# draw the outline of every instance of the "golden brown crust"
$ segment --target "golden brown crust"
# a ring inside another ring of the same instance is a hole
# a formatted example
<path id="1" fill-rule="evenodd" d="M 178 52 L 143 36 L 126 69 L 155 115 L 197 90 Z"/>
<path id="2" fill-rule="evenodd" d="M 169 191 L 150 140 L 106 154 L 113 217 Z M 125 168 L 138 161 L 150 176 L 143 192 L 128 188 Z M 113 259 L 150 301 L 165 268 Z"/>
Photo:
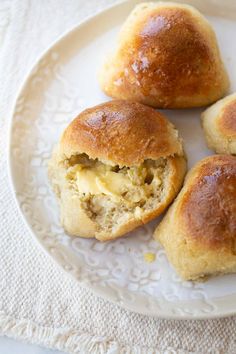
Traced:
<path id="1" fill-rule="evenodd" d="M 236 96 L 235 99 L 234 99 L 227 104 L 226 105 L 221 112 L 221 114 L 217 121 L 218 127 L 218 128 L 221 132 L 223 134 L 227 136 L 236 138 Z"/>
<path id="2" fill-rule="evenodd" d="M 156 3 L 139 5 L 130 16 L 121 33 L 119 46 L 116 54 L 106 66 L 101 76 L 101 85 L 105 92 L 112 97 L 131 99 L 156 107 L 182 108 L 205 105 L 215 101 L 227 91 L 228 85 L 228 79 L 221 60 L 215 34 L 205 19 L 193 7 L 169 3 Z"/>
<path id="3" fill-rule="evenodd" d="M 121 165 L 129 166 L 141 163 L 146 159 L 159 159 L 157 158 L 178 155 L 183 155 L 182 146 L 177 133 L 173 126 L 163 115 L 151 108 L 135 102 L 130 101 L 114 100 L 85 110 L 68 126 L 63 135 L 60 144 L 61 152 L 68 158 L 74 154 L 85 153 L 91 158 L 98 159 Z"/>
<path id="4" fill-rule="evenodd" d="M 132 55 L 129 56 L 125 66 L 129 68 L 135 66 L 136 70 L 130 70 L 128 79 L 124 74 L 122 78 L 129 91 L 130 82 L 136 80 L 142 83 L 141 88 L 144 95 L 149 95 L 154 82 L 159 82 L 161 86 L 162 92 L 166 99 L 166 104 L 168 107 L 168 101 L 171 102 L 173 96 L 182 95 L 193 95 L 200 86 L 202 91 L 207 94 L 211 84 L 208 77 L 213 74 L 211 71 L 214 66 L 214 57 L 205 39 L 200 36 L 197 30 L 191 15 L 186 9 L 166 8 L 160 10 L 153 11 L 152 15 L 144 17 L 139 24 L 140 29 L 133 42 L 131 49 L 128 42 L 123 51 L 132 51 Z M 149 62 L 148 70 L 145 71 L 144 58 Z M 134 62 L 133 56 L 141 58 Z M 199 77 L 200 69 L 203 75 Z M 150 95 L 154 99 L 155 95 Z"/>
<path id="5" fill-rule="evenodd" d="M 206 247 L 231 247 L 235 244 L 236 238 L 236 158 L 231 156 L 226 156 L 221 155 L 207 158 L 201 165 L 198 165 L 197 174 L 186 192 L 182 198 L 181 205 L 178 210 L 180 217 L 180 222 L 182 222 L 186 233 L 188 233 L 188 237 L 192 238 L 196 241 L 206 245 Z"/>

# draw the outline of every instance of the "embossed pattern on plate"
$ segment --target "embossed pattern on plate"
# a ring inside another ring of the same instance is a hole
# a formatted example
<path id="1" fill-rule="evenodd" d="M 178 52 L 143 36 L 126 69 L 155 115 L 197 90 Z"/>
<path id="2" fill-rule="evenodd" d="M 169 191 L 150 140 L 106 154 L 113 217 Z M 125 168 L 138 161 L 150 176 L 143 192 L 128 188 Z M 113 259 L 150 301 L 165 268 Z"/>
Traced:
<path id="1" fill-rule="evenodd" d="M 236 275 L 213 278 L 205 283 L 182 282 L 167 261 L 164 250 L 152 238 L 153 230 L 157 224 L 158 219 L 134 231 L 125 237 L 112 242 L 100 243 L 98 241 L 71 237 L 65 234 L 59 223 L 59 210 L 47 178 L 47 163 L 53 147 L 66 125 L 83 109 L 107 100 L 99 88 L 96 76 L 105 54 L 114 45 L 116 35 L 121 25 L 136 1 L 128 1 L 104 12 L 74 29 L 54 45 L 42 58 L 34 68 L 21 91 L 17 101 L 12 121 L 10 156 L 11 173 L 15 192 L 20 209 L 33 234 L 43 247 L 66 271 L 74 276 L 81 283 L 105 298 L 133 311 L 168 318 L 203 318 L 227 315 L 236 312 Z M 178 128 L 184 140 L 190 167 L 201 158 L 211 153 L 206 147 L 199 119 L 200 109 L 180 111 L 166 111 L 167 116 Z M 216 30 L 225 62 L 231 76 L 232 90 L 236 88 L 236 68 L 235 61 L 236 43 L 232 42 L 236 28 L 236 23 L 226 18 L 209 16 L 209 18 Z M 144 261 L 144 254 L 148 252 L 156 253 L 156 260 L 149 264 Z M 201 6 L 205 6 L 203 1 L 195 2 Z M 217 11 L 216 5 L 213 11 Z"/>

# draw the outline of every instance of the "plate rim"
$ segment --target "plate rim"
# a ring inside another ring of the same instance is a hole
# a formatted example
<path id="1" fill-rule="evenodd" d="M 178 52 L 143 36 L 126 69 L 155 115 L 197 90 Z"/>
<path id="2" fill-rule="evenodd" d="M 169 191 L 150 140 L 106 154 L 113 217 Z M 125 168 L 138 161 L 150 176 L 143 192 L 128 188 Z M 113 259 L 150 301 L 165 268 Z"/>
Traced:
<path id="1" fill-rule="evenodd" d="M 74 32 L 78 31 L 85 25 L 92 21 L 96 20 L 99 16 L 107 14 L 114 9 L 132 1 L 133 5 L 134 5 L 143 1 L 138 0 L 120 0 L 116 3 L 106 7 L 105 8 L 86 17 L 76 25 L 71 27 L 60 35 L 37 56 L 33 63 L 27 71 L 12 101 L 11 107 L 9 111 L 9 116 L 7 130 L 7 171 L 9 182 L 11 192 L 18 211 L 26 227 L 33 238 L 47 256 L 51 258 L 56 265 L 66 274 L 78 282 L 81 287 L 92 292 L 94 295 L 99 297 L 123 308 L 129 311 L 150 317 L 155 318 L 173 320 L 203 320 L 228 317 L 236 314 L 236 305 L 231 309 L 223 310 L 221 306 L 217 306 L 217 311 L 210 313 L 201 313 L 196 315 L 186 313 L 176 314 L 165 314 L 161 311 L 159 314 L 157 309 L 156 313 L 151 313 L 143 308 L 134 308 L 126 303 L 122 303 L 115 300 L 113 296 L 108 293 L 102 292 L 94 286 L 87 284 L 74 275 L 72 272 L 66 270 L 58 259 L 51 255 L 45 243 L 37 237 L 32 227 L 28 221 L 21 207 L 16 193 L 12 159 L 11 152 L 12 154 L 12 133 L 17 102 L 26 87 L 38 65 L 48 54 L 52 49 Z M 236 293 L 213 299 L 215 305 L 221 300 L 234 297 L 236 301 Z M 194 304 L 198 300 L 192 300 L 191 303 Z M 187 301 L 181 301 L 182 304 Z M 169 0 L 161 0 L 165 2 Z"/>

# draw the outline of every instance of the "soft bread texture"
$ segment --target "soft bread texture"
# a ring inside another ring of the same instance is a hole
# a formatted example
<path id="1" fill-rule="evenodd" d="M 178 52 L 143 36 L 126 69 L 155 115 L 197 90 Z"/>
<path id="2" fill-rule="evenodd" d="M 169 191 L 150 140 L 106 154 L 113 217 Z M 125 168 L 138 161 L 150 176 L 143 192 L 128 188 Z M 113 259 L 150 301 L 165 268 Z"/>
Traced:
<path id="1" fill-rule="evenodd" d="M 228 96 L 217 102 L 202 113 L 202 124 L 207 142 L 209 148 L 213 150 L 218 153 L 231 154 L 236 155 L 236 93 Z"/>
<path id="2" fill-rule="evenodd" d="M 131 99 L 157 108 L 182 108 L 203 106 L 214 102 L 227 92 L 229 85 L 229 80 L 221 59 L 216 37 L 211 25 L 196 9 L 191 6 L 168 2 L 157 2 L 153 3 L 143 3 L 136 6 L 126 21 L 120 33 L 116 51 L 108 57 L 99 75 L 100 86 L 106 94 L 114 98 Z"/>
<path id="3" fill-rule="evenodd" d="M 222 274 L 236 272 L 236 157 L 228 155 L 214 155 L 201 160 L 187 175 L 184 185 L 180 193 L 155 231 L 154 236 L 156 240 L 159 240 L 165 249 L 169 260 L 181 277 L 185 280 L 198 280 L 210 275 Z"/>
<path id="4" fill-rule="evenodd" d="M 181 187 L 186 169 L 186 164 L 182 144 L 174 127 L 165 117 L 151 108 L 138 103 L 120 100 L 108 102 L 84 111 L 67 127 L 62 136 L 59 144 L 55 149 L 49 164 L 49 176 L 60 203 L 62 224 L 68 233 L 76 236 L 87 237 L 94 237 L 102 241 L 113 239 L 122 235 L 158 216 L 171 202 Z"/>

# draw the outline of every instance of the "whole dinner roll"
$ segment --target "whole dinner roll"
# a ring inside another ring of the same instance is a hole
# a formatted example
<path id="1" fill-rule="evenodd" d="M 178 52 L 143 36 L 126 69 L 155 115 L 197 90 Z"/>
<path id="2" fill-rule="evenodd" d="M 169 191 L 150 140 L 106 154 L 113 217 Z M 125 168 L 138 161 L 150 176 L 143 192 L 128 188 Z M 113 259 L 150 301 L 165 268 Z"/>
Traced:
<path id="1" fill-rule="evenodd" d="M 160 241 L 166 251 L 167 257 L 178 273 L 185 280 L 197 280 L 210 275 L 222 274 L 236 272 L 236 157 L 228 155 L 215 155 L 206 158 L 197 163 L 193 169 L 188 173 L 183 187 L 181 191 L 173 204 L 170 208 L 162 221 L 158 226 L 154 234 L 155 239 Z"/>
<path id="2" fill-rule="evenodd" d="M 150 2 L 137 5 L 128 17 L 121 30 L 116 50 L 108 57 L 99 75 L 99 79 L 102 90 L 109 96 L 114 98 L 129 99 L 158 108 L 182 108 L 204 106 L 212 103 L 219 99 L 227 92 L 229 85 L 229 80 L 221 58 L 216 36 L 209 22 L 192 6 L 168 2 Z"/>
<path id="3" fill-rule="evenodd" d="M 78 115 L 65 130 L 57 146 L 49 163 L 49 175 L 53 186 L 58 198 L 61 210 L 61 222 L 67 232 L 72 235 L 84 237 L 94 237 L 101 241 L 113 239 L 122 235 L 158 216 L 170 203 L 179 191 L 185 174 L 186 166 L 182 143 L 174 126 L 161 114 L 151 108 L 135 102 L 116 100 L 87 109 Z"/>
<path id="4" fill-rule="evenodd" d="M 232 154 L 236 154 L 236 93 L 228 96 L 217 102 L 203 112 L 202 117 L 202 123 L 205 135 L 207 141 L 208 147 L 218 153 Z"/>

